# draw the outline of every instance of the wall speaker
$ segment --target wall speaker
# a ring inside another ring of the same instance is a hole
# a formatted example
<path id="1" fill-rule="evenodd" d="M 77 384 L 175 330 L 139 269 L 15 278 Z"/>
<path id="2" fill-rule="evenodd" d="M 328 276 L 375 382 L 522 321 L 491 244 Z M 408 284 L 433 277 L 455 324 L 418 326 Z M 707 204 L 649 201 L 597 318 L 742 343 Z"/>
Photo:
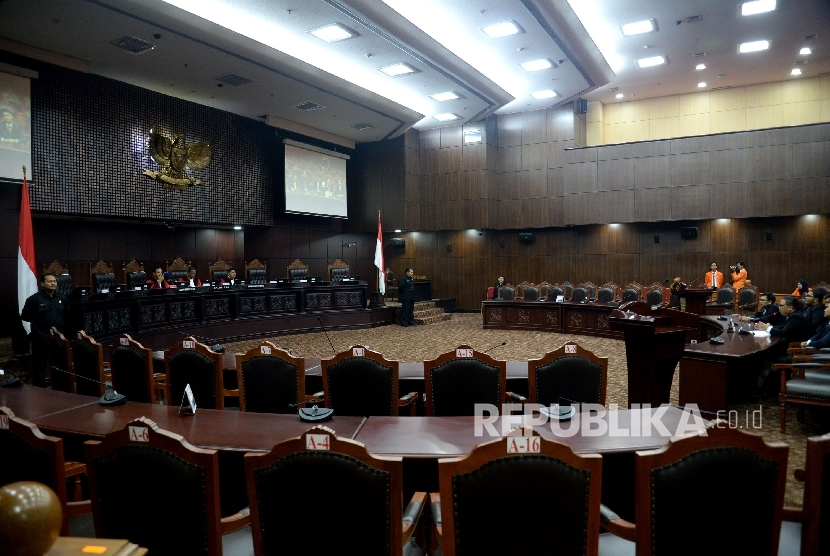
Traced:
<path id="1" fill-rule="evenodd" d="M 587 114 L 588 108 L 588 101 L 585 99 L 576 99 L 574 102 L 574 114 Z"/>
<path id="2" fill-rule="evenodd" d="M 659 235 L 655 235 L 653 237 L 655 245 L 660 243 L 660 237 Z"/>
<path id="3" fill-rule="evenodd" d="M 533 233 L 521 233 L 520 232 L 519 237 L 520 242 L 525 243 L 532 243 L 533 241 Z"/>
<path id="4" fill-rule="evenodd" d="M 402 238 L 392 238 L 390 244 L 393 248 L 404 248 L 405 246 L 405 240 Z"/>
<path id="5" fill-rule="evenodd" d="M 772 236 L 772 232 L 768 231 L 767 233 L 766 231 L 766 240 L 768 241 L 772 241 L 773 237 Z"/>
<path id="6" fill-rule="evenodd" d="M 681 238 L 686 239 L 696 238 L 698 235 L 698 227 L 681 227 Z"/>

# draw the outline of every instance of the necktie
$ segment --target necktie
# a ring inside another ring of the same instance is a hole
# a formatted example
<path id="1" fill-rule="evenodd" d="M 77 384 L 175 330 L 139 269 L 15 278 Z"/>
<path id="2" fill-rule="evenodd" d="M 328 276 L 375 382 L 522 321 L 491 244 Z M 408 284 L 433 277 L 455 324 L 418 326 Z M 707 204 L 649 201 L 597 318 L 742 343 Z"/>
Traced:
<path id="1" fill-rule="evenodd" d="M 713 272 L 712 275 L 712 285 L 713 287 L 717 287 L 717 281 L 716 272 Z"/>

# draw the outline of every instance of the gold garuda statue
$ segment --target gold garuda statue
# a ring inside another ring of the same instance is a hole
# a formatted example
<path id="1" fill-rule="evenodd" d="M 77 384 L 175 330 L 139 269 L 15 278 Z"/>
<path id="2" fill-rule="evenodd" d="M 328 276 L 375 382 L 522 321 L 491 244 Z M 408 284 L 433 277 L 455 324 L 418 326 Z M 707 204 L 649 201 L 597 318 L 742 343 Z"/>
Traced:
<path id="1" fill-rule="evenodd" d="M 202 183 L 200 179 L 190 176 L 187 170 L 188 166 L 191 170 L 200 170 L 206 168 L 210 163 L 214 144 L 209 140 L 199 143 L 186 144 L 184 133 L 178 132 L 173 134 L 172 139 L 165 136 L 160 126 L 154 126 L 150 135 L 149 150 L 153 159 L 162 167 L 161 171 L 143 169 L 142 174 L 161 182 L 166 187 L 177 189 L 183 189 L 190 185 L 198 185 Z"/>

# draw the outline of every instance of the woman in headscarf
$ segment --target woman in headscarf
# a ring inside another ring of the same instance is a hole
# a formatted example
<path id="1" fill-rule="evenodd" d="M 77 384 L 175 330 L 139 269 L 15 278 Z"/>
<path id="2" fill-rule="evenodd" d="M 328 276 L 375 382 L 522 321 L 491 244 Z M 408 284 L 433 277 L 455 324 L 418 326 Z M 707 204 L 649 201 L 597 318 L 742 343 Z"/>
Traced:
<path id="1" fill-rule="evenodd" d="M 799 279 L 795 290 L 791 295 L 796 296 L 803 297 L 807 292 L 813 290 L 808 285 L 807 281 L 803 279 Z"/>

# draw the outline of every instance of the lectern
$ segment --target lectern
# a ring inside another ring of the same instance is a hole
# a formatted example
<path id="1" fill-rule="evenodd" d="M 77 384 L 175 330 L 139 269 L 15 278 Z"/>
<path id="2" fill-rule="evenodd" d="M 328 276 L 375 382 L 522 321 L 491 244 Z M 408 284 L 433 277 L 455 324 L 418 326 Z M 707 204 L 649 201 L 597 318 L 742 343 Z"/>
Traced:
<path id="1" fill-rule="evenodd" d="M 623 332 L 625 340 L 628 375 L 628 402 L 630 407 L 634 404 L 649 404 L 653 407 L 669 403 L 671 386 L 674 371 L 680 359 L 683 355 L 687 334 L 692 338 L 697 338 L 699 331 L 699 315 L 666 308 L 653 309 L 646 303 L 639 301 L 633 301 L 624 304 L 610 313 L 609 326 L 612 330 Z"/>

